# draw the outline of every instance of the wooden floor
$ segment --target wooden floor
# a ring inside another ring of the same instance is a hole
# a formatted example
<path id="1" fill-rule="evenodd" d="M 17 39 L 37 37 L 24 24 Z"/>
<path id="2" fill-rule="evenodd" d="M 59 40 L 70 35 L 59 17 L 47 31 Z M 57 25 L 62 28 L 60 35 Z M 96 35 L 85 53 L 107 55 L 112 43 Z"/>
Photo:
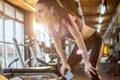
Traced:
<path id="1" fill-rule="evenodd" d="M 108 73 L 106 72 L 107 68 L 107 64 L 105 63 L 101 63 L 99 66 L 99 71 L 101 75 L 102 79 L 103 80 L 120 80 L 120 65 L 118 65 L 119 69 L 118 73 L 119 71 L 119 75 L 117 76 L 113 76 L 113 72 L 115 72 L 115 69 L 114 71 L 115 67 L 111 68 L 110 72 Z M 76 70 L 74 72 L 75 77 L 71 80 L 90 80 L 86 75 L 83 70 L 83 66 L 79 66 L 81 65 L 77 66 Z"/>
<path id="2" fill-rule="evenodd" d="M 116 71 L 114 69 L 116 68 L 112 68 L 110 72 L 111 73 L 106 73 L 107 67 L 107 63 L 100 63 L 99 67 L 99 71 L 102 77 L 102 80 L 120 80 L 120 65 L 118 65 L 119 69 L 118 73 L 119 71 L 119 75 L 117 76 L 113 76 L 112 73 Z M 85 65 L 82 64 L 78 65 L 74 71 L 74 78 L 71 80 L 90 80 L 86 75 L 83 70 L 84 66 Z M 54 79 L 46 79 L 40 78 L 40 76 L 32 78 L 29 80 L 56 80 Z M 20 79 L 10 79 L 13 80 L 22 80 Z"/>

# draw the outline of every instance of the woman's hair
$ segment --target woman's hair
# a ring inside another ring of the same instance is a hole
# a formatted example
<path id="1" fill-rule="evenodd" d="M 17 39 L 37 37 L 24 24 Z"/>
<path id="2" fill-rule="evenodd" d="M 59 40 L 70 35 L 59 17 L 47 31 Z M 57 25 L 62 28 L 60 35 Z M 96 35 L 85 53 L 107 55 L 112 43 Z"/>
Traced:
<path id="1" fill-rule="evenodd" d="M 67 10 L 59 4 L 57 0 L 38 0 L 37 4 L 41 3 L 45 5 L 48 9 L 51 7 L 55 8 L 54 9 L 54 13 L 52 13 L 56 16 L 59 16 L 62 20 L 62 18 L 67 21 L 67 22 L 71 24 L 71 23 L 70 19 L 68 15 L 69 11 Z"/>
<path id="2" fill-rule="evenodd" d="M 52 6 L 54 7 L 56 3 L 56 0 L 38 0 L 37 4 L 42 3 L 43 5 L 44 3 L 46 7 L 49 8 Z"/>

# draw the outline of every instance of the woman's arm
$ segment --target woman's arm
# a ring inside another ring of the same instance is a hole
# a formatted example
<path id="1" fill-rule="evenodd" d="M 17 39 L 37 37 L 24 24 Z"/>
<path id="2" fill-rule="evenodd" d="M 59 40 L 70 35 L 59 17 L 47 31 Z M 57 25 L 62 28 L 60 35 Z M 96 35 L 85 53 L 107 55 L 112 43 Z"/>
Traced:
<path id="1" fill-rule="evenodd" d="M 65 55 L 64 51 L 62 47 L 62 43 L 60 38 L 60 34 L 56 35 L 55 35 L 53 27 L 48 27 L 49 30 L 52 37 L 53 38 L 56 50 L 62 61 L 62 63 L 66 63 Z"/>
<path id="2" fill-rule="evenodd" d="M 80 32 L 78 27 L 75 22 L 76 17 L 74 17 L 70 15 L 69 15 L 72 25 L 68 24 L 66 25 L 68 25 L 68 29 L 70 33 L 71 33 L 75 40 L 77 44 L 78 48 L 79 48 L 85 52 L 81 54 L 84 61 L 84 62 L 88 62 L 89 60 L 88 59 L 87 50 L 83 40 L 83 38 Z M 81 22 L 80 21 L 79 25 L 84 25 L 82 24 L 81 23 Z M 78 22 L 77 21 L 77 23 L 78 23 Z"/>
<path id="3" fill-rule="evenodd" d="M 93 71 L 97 70 L 93 67 L 92 66 L 92 65 L 89 60 L 89 58 L 87 54 L 88 53 L 85 45 L 81 34 L 75 22 L 75 17 L 74 17 L 70 15 L 69 14 L 72 25 L 68 24 L 66 25 L 68 25 L 68 29 L 72 35 L 75 39 L 79 49 L 81 49 L 83 52 L 81 54 L 85 64 L 85 69 L 84 70 L 86 73 L 88 77 L 92 78 L 92 75 L 90 73 L 91 71 L 94 75 L 97 74 Z M 86 24 L 83 24 L 83 28 L 85 25 Z"/>

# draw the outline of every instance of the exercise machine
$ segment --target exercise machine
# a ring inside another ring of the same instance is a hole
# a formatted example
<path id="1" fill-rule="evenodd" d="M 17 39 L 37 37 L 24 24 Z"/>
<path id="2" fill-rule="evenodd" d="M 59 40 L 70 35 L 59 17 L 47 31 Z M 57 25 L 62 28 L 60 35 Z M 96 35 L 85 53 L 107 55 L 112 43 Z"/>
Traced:
<path id="1" fill-rule="evenodd" d="M 39 47 L 39 46 L 37 42 L 35 42 L 34 38 L 28 39 L 30 38 L 26 37 L 25 42 L 26 45 L 30 51 L 30 55 L 33 57 L 27 59 L 25 62 L 25 66 L 26 65 L 32 61 L 33 62 L 33 66 L 48 66 L 48 63 L 45 62 L 45 58 L 44 57 L 46 56 L 43 55 L 41 49 L 40 51 L 40 47 L 39 50 L 39 54 L 42 55 L 43 58 L 37 58 L 35 54 L 36 53 L 34 47 L 37 47 L 35 46 Z M 17 41 L 14 37 L 14 43 L 17 43 Z"/>
<path id="2" fill-rule="evenodd" d="M 119 37 L 120 33 L 113 33 L 110 38 L 110 47 L 109 45 L 110 50 L 109 55 L 107 61 L 106 59 L 108 66 L 106 72 L 108 73 L 112 72 L 112 75 L 115 76 L 119 75 L 119 71 L 120 57 L 120 48 L 119 50 L 120 44 L 120 39 L 119 41 L 120 38 Z"/>
<path id="3" fill-rule="evenodd" d="M 0 70 L 2 75 L 9 79 L 12 78 L 16 77 L 20 77 L 20 79 L 22 75 L 23 76 L 22 79 L 24 80 L 28 79 L 26 80 L 29 80 L 29 77 L 27 76 L 31 76 L 36 75 L 34 76 L 39 75 L 43 75 L 41 76 L 45 75 L 49 75 L 53 77 L 57 80 L 59 80 L 59 76 L 55 73 L 54 68 L 52 66 L 48 66 L 36 67 L 26 67 L 22 58 L 19 47 L 17 45 L 17 41 L 14 37 L 13 40 L 14 41 L 16 50 L 19 56 L 19 59 L 22 64 L 23 68 L 18 68 L 20 69 L 16 68 L 4 68 Z"/>
<path id="4" fill-rule="evenodd" d="M 29 76 L 43 75 L 41 76 L 45 75 L 49 75 L 56 79 L 57 80 L 59 80 L 59 78 L 57 74 L 56 74 L 51 66 L 47 66 L 49 67 L 36 67 L 22 68 L 18 68 L 20 69 L 14 68 L 4 68 L 0 70 L 3 77 L 1 78 L 6 78 L 2 80 L 12 79 L 11 78 L 19 77 L 23 79 L 23 80 L 27 80 L 25 79 L 29 80 L 28 77 Z"/>

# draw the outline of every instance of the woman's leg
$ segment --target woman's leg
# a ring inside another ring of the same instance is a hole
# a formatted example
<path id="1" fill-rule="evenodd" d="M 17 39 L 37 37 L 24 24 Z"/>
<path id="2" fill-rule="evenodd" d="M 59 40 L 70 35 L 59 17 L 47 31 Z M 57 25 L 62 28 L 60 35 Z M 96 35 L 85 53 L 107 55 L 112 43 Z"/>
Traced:
<path id="1" fill-rule="evenodd" d="M 101 56 L 102 56 L 102 52 L 101 52 L 103 49 L 102 38 L 101 40 L 100 36 L 98 36 L 95 32 L 94 35 L 85 41 L 85 44 L 87 48 L 87 50 L 91 49 L 91 52 L 89 60 L 90 60 L 90 61 L 94 68 L 95 67 L 97 70 L 96 72 L 95 70 L 96 74 L 97 75 L 95 75 L 91 73 L 92 77 L 94 77 L 90 80 L 101 80 L 101 78 L 98 72 L 98 64 L 99 64 Z"/>
<path id="2" fill-rule="evenodd" d="M 78 48 L 76 44 L 74 48 L 68 57 L 67 62 L 70 66 L 72 71 L 73 71 L 78 64 L 79 64 L 82 59 L 82 56 L 80 55 L 76 55 L 76 51 Z"/>
<path id="3" fill-rule="evenodd" d="M 85 44 L 88 52 L 89 49 L 92 49 L 90 56 L 90 58 L 89 58 L 91 63 L 93 66 L 94 67 L 97 69 L 98 69 L 98 64 L 100 60 L 101 56 L 102 56 L 100 51 L 102 51 L 101 48 L 102 44 L 102 40 L 98 35 L 97 36 L 95 32 L 89 39 L 85 40 Z M 73 50 L 70 54 L 67 60 L 67 61 L 70 66 L 72 71 L 76 68 L 75 67 L 79 64 L 82 59 L 82 56 L 80 55 L 76 55 L 76 51 L 78 48 L 76 44 Z M 100 76 L 98 72 L 99 71 L 96 71 L 96 75 L 93 75 L 91 72 L 92 78 L 93 76 L 92 80 L 101 80 Z M 64 77 L 62 80 L 66 80 Z"/>
<path id="4" fill-rule="evenodd" d="M 82 56 L 80 55 L 76 55 L 76 51 L 78 48 L 76 44 L 74 48 L 68 57 L 67 62 L 70 66 L 71 70 L 73 71 L 77 65 L 78 65 L 82 58 Z M 62 79 L 62 80 L 66 80 L 63 76 Z"/>

